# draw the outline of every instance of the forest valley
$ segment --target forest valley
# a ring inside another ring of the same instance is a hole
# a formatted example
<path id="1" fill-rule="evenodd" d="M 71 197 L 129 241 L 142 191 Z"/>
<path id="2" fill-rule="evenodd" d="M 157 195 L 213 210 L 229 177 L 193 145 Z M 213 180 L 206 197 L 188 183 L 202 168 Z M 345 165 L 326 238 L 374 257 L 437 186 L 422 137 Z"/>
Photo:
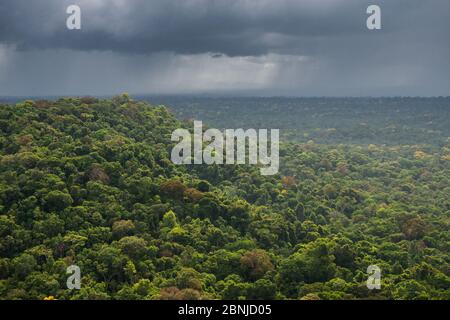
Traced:
<path id="1" fill-rule="evenodd" d="M 268 167 L 261 167 L 260 171 L 262 175 L 272 175 L 277 173 L 279 168 L 279 130 L 275 129 L 270 129 L 270 137 L 267 129 L 261 129 L 257 131 L 254 129 L 227 129 L 222 132 L 217 129 L 211 129 L 203 130 L 203 125 L 201 121 L 194 121 L 193 135 L 186 129 L 175 129 L 171 136 L 171 141 L 178 142 L 171 152 L 171 160 L 176 164 L 205 164 L 209 165 L 214 164 L 241 164 L 260 165 L 268 165 Z"/>

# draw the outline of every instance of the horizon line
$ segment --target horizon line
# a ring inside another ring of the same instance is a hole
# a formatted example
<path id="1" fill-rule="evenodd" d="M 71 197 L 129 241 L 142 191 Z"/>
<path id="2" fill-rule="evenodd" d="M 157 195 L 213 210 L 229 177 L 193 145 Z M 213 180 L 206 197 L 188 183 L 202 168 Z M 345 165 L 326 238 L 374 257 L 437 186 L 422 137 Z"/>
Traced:
<path id="1" fill-rule="evenodd" d="M 234 95 L 230 94 L 197 94 L 193 93 L 179 94 L 144 94 L 140 93 L 136 94 L 132 94 L 128 93 L 130 97 L 142 98 L 145 97 L 174 97 L 205 98 L 262 98 L 271 99 L 271 98 L 298 99 L 372 99 L 446 99 L 450 98 L 450 95 L 444 96 L 440 95 L 428 96 L 404 96 L 400 95 L 396 96 L 369 96 L 371 95 L 363 96 L 331 96 L 323 95 L 325 96 L 315 95 L 308 96 L 282 95 L 252 95 L 238 94 Z M 125 92 L 115 94 L 101 94 L 97 95 L 89 94 L 60 94 L 38 95 L 0 95 L 0 98 L 11 99 L 34 99 L 32 98 L 44 99 L 48 98 L 52 99 L 57 98 L 71 98 L 94 97 L 107 99 L 124 94 Z"/>

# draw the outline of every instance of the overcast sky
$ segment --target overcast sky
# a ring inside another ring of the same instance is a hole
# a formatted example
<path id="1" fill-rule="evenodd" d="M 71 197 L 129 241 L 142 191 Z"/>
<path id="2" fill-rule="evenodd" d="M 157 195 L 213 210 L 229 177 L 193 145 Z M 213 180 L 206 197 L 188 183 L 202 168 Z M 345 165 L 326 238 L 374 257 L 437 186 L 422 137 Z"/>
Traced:
<path id="1" fill-rule="evenodd" d="M 106 95 L 127 92 L 134 94 L 231 94 L 310 96 L 427 96 L 450 95 L 450 1 L 444 0 L 209 0 L 0 0 L 0 95 Z M 369 4 L 378 4 L 382 11 L 382 30 L 371 31 L 366 28 L 366 10 Z M 68 30 L 66 26 L 66 8 L 71 4 L 80 5 L 82 12 L 82 30 Z"/>

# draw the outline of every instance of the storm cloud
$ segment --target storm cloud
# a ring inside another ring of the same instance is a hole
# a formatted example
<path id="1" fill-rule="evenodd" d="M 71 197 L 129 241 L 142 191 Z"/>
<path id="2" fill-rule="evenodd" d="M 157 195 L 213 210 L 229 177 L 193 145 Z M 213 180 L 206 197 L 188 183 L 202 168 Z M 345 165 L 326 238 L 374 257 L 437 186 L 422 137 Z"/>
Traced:
<path id="1" fill-rule="evenodd" d="M 417 96 L 450 95 L 450 40 L 448 42 L 450 2 L 443 0 L 392 0 L 388 1 L 344 0 L 160 0 L 153 1 L 134 0 L 1 0 L 0 8 L 0 95 L 112 94 L 124 91 L 135 93 L 250 93 L 260 95 L 351 96 L 408 95 Z M 366 28 L 366 9 L 369 4 L 378 4 L 382 10 L 382 30 L 371 31 Z M 66 8 L 72 4 L 80 5 L 82 12 L 82 30 L 66 29 Z"/>

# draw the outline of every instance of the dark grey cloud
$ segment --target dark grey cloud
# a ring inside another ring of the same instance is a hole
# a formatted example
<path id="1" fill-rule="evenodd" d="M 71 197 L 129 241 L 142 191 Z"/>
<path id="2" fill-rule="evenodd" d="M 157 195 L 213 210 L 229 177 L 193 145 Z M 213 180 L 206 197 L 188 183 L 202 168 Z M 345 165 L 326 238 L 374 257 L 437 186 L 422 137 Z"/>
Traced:
<path id="1" fill-rule="evenodd" d="M 165 51 L 187 54 L 214 52 L 230 55 L 258 55 L 275 51 L 281 53 L 308 53 L 315 48 L 310 45 L 311 39 L 318 39 L 322 37 L 343 37 L 351 35 L 367 35 L 365 10 L 372 1 L 364 0 L 219 0 L 86 0 L 82 1 L 66 0 L 3 0 L 0 6 L 0 41 L 17 45 L 20 50 L 59 48 L 81 50 L 112 50 L 116 52 L 135 53 L 149 53 Z M 388 32 L 410 27 L 398 22 L 410 12 L 418 12 L 423 6 L 423 1 L 395 0 L 391 1 L 377 1 L 384 9 Z M 65 28 L 65 10 L 69 4 L 77 4 L 81 7 L 83 27 L 81 31 L 70 31 Z M 448 9 L 449 5 L 444 1 L 438 0 L 438 5 Z M 436 12 L 442 11 L 435 7 Z"/>
<path id="2" fill-rule="evenodd" d="M 450 95 L 450 67 L 447 60 L 450 55 L 450 44 L 448 40 L 450 1 L 442 0 L 154 0 L 1 0 L 0 8 L 0 94 L 33 93 L 80 93 L 107 94 L 122 90 L 144 93 L 179 93 L 246 90 L 268 94 L 312 95 Z M 78 4 L 82 10 L 82 31 L 70 31 L 65 28 L 66 9 L 69 4 Z M 370 31 L 365 27 L 366 9 L 369 4 L 379 4 L 382 9 L 382 30 Z"/>

